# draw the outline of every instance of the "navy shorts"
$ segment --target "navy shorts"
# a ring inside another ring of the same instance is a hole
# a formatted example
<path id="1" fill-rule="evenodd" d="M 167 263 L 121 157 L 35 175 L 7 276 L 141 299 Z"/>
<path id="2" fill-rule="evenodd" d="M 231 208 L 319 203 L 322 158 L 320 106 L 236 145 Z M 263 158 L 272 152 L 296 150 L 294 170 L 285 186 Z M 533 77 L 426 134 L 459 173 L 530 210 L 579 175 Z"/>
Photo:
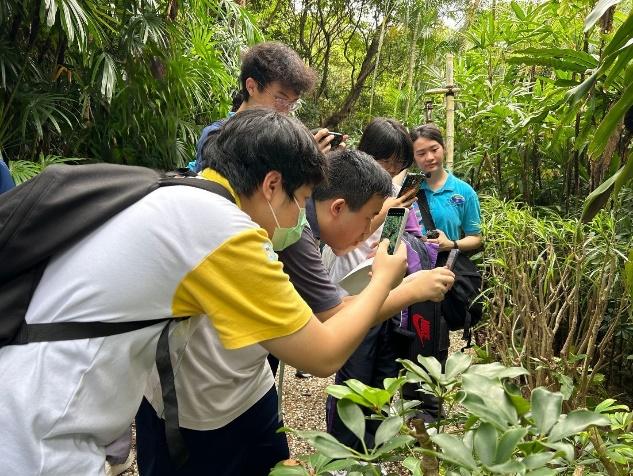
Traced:
<path id="1" fill-rule="evenodd" d="M 214 430 L 202 431 L 180 428 L 190 457 L 184 467 L 176 469 L 170 459 L 165 436 L 164 423 L 147 400 L 143 399 L 136 417 L 137 460 L 140 476 L 241 476 L 265 476 L 276 463 L 289 457 L 289 451 L 286 434 L 275 432 L 284 424 L 278 421 L 277 403 L 278 399 L 274 385 L 261 399 L 244 413 L 224 427 Z"/>

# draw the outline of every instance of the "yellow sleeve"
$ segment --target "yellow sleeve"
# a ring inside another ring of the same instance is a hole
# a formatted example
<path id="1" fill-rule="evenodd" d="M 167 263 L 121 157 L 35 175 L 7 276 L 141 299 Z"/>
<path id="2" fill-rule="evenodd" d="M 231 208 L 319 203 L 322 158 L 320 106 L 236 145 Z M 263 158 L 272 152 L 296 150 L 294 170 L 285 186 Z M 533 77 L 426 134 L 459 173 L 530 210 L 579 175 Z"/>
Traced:
<path id="1" fill-rule="evenodd" d="M 275 254 L 264 230 L 260 229 L 250 229 L 232 236 L 207 256 L 180 281 L 172 302 L 172 311 L 174 316 L 206 314 L 217 331 L 223 345 L 229 349 L 240 348 L 273 338 L 289 335 L 302 328 L 312 316 L 312 311 L 299 295 L 290 282 Z"/>

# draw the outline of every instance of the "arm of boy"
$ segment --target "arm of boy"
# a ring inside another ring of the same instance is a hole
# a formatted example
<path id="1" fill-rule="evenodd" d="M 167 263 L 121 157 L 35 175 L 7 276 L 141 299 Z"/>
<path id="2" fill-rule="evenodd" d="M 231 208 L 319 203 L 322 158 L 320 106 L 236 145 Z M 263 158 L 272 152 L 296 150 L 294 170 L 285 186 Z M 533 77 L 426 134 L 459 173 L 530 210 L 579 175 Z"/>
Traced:
<path id="1" fill-rule="evenodd" d="M 330 375 L 341 367 L 360 343 L 369 329 L 375 324 L 376 318 L 390 292 L 402 279 L 406 266 L 406 247 L 400 247 L 394 255 L 387 255 L 388 240 L 384 240 L 379 246 L 372 270 L 372 278 L 368 286 L 359 295 L 360 299 L 352 300 L 323 324 L 314 316 L 304 327 L 290 335 L 264 341 L 261 345 L 281 360 L 295 367 L 323 377 Z"/>

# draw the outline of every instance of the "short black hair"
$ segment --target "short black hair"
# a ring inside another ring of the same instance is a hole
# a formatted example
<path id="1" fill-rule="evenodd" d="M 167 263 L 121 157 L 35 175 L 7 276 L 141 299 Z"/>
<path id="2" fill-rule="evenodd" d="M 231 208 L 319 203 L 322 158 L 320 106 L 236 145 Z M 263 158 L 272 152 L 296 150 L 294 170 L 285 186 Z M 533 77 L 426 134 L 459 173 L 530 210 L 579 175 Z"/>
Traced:
<path id="1" fill-rule="evenodd" d="M 250 77 L 257 81 L 259 89 L 276 80 L 286 87 L 290 88 L 298 95 L 311 90 L 316 80 L 316 74 L 311 68 L 307 66 L 294 50 L 280 42 L 262 42 L 251 47 L 243 54 L 240 77 L 241 93 L 244 101 L 249 99 L 249 94 L 246 88 L 246 80 Z"/>
<path id="2" fill-rule="evenodd" d="M 444 148 L 444 141 L 442 133 L 440 129 L 435 124 L 431 123 L 426 123 L 428 124 L 421 125 L 413 129 L 410 134 L 411 141 L 414 142 L 419 138 L 424 138 L 436 141 Z"/>
<path id="3" fill-rule="evenodd" d="M 407 130 L 400 122 L 394 119 L 378 117 L 374 119 L 367 125 L 359 142 L 358 149 L 373 156 L 375 160 L 383 160 L 392 159 L 401 165 L 401 170 L 408 168 L 413 164 L 413 146 Z"/>
<path id="4" fill-rule="evenodd" d="M 251 196 L 261 184 L 266 174 L 272 171 L 278 171 L 282 176 L 284 190 L 291 198 L 298 187 L 305 185 L 316 185 L 324 179 L 326 174 L 326 159 L 320 151 L 314 138 L 299 120 L 265 108 L 252 108 L 236 114 L 226 122 L 218 133 L 208 138 L 202 150 L 203 164 L 223 175 L 237 193 Z"/>
<path id="5" fill-rule="evenodd" d="M 315 188 L 312 195 L 315 201 L 343 198 L 346 202 L 351 211 L 357 211 L 365 205 L 370 199 L 376 195 L 383 197 L 392 196 L 392 184 L 390 175 L 370 156 L 360 150 L 338 149 L 327 155 L 327 178 Z"/>

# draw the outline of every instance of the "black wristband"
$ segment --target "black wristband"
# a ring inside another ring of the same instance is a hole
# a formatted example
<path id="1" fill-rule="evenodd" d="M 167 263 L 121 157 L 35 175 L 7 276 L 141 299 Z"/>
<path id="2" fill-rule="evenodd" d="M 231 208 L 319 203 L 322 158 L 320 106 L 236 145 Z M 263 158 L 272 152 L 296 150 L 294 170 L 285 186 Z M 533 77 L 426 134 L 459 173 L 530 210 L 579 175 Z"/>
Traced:
<path id="1" fill-rule="evenodd" d="M 455 240 L 453 240 L 453 249 L 459 249 L 458 242 Z"/>

